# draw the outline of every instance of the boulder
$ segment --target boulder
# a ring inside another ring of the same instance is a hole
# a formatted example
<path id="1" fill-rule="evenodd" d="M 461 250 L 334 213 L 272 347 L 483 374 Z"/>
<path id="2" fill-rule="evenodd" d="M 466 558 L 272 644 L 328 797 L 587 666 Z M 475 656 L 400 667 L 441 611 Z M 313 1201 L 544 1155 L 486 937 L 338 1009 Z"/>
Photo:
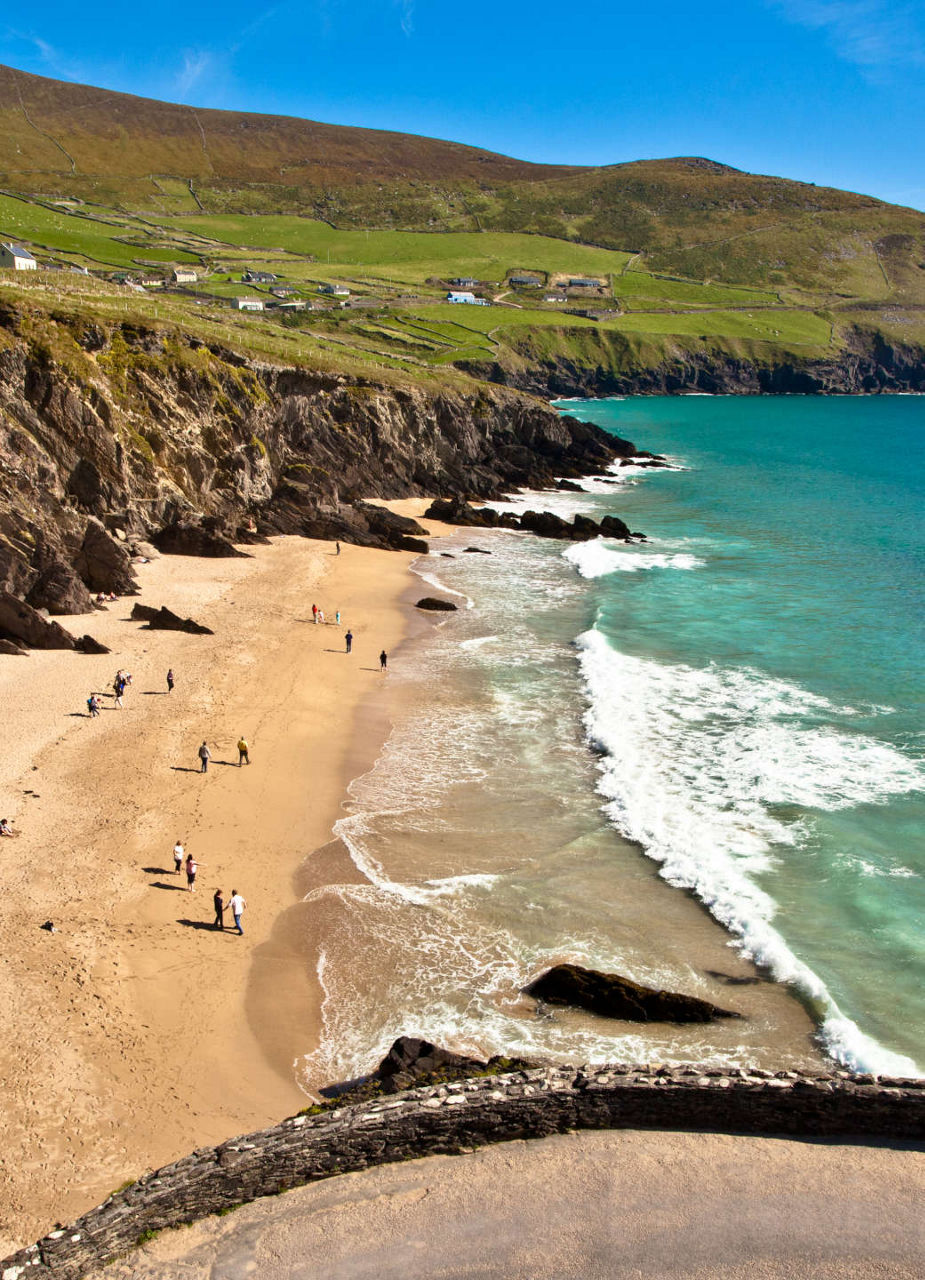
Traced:
<path id="1" fill-rule="evenodd" d="M 601 536 L 626 541 L 634 537 L 644 537 L 644 535 L 632 533 L 624 521 L 614 515 L 607 515 L 601 520 L 599 528 Z"/>
<path id="2" fill-rule="evenodd" d="M 415 607 L 423 610 L 436 611 L 456 611 L 458 606 L 448 601 L 433 597 L 426 597 L 421 599 L 417 602 Z"/>
<path id="3" fill-rule="evenodd" d="M 177 631 L 200 635 L 211 635 L 215 633 L 209 628 L 200 624 L 189 618 L 183 619 L 164 606 L 157 608 L 137 603 L 132 607 L 131 620 L 142 621 L 147 624 L 147 629 L 153 629 Z"/>
<path id="4" fill-rule="evenodd" d="M 454 1053 L 421 1039 L 402 1036 L 395 1041 L 375 1073 L 383 1093 L 393 1093 L 421 1084 L 450 1079 L 464 1079 L 471 1076 L 530 1069 L 534 1064 L 522 1059 L 509 1059 L 497 1056 L 485 1061 Z"/>
<path id="5" fill-rule="evenodd" d="M 76 649 L 75 637 L 57 623 L 50 620 L 31 606 L 5 590 L 0 590 L 0 637 L 35 649 Z"/>
<path id="6" fill-rule="evenodd" d="M 491 552 L 482 548 L 471 546 L 465 548 L 464 552 L 468 554 L 474 554 L 491 555 Z"/>
<path id="7" fill-rule="evenodd" d="M 135 578 L 129 550 L 109 533 L 99 521 L 91 519 L 88 523 L 81 548 L 75 559 L 75 569 L 90 591 L 112 593 L 119 595 L 133 595 L 138 593 L 138 585 Z"/>
<path id="8" fill-rule="evenodd" d="M 640 1022 L 702 1023 L 721 1018 L 739 1018 L 739 1013 L 723 1009 L 699 998 L 645 987 L 619 975 L 604 973 L 570 964 L 554 966 L 525 988 L 526 993 L 547 1004 L 574 1006 L 605 1017 Z"/>
<path id="9" fill-rule="evenodd" d="M 12 656 L 28 656 L 28 649 L 12 640 L 0 638 L 0 654 L 4 654 Z"/>
<path id="10" fill-rule="evenodd" d="M 575 492 L 582 492 L 584 491 L 581 485 L 573 481 L 561 478 L 556 482 L 556 489 L 560 491 Z"/>
<path id="11" fill-rule="evenodd" d="M 94 607 L 94 601 L 87 587 L 72 567 L 62 560 L 54 559 L 45 568 L 33 584 L 26 597 L 26 602 L 36 609 L 44 609 L 53 615 L 77 615 L 91 612 Z"/>
<path id="12" fill-rule="evenodd" d="M 166 554 L 221 558 L 244 557 L 248 554 L 237 549 L 223 533 L 195 524 L 178 521 L 168 525 L 154 534 L 151 539 L 158 550 Z"/>
<path id="13" fill-rule="evenodd" d="M 75 649 L 86 654 L 102 654 L 111 652 L 109 648 L 89 635 L 86 634 L 75 641 Z"/>

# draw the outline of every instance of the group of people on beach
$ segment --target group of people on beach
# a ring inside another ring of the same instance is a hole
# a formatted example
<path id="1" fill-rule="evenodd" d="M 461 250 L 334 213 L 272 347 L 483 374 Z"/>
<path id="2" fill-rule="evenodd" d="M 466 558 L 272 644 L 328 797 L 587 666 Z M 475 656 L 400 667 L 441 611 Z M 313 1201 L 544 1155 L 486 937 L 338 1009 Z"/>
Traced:
<path id="1" fill-rule="evenodd" d="M 173 853 L 176 874 L 180 874 L 185 870 L 188 892 L 194 892 L 197 873 L 200 867 L 206 865 L 196 861 L 191 853 L 186 852 L 182 838 L 178 838 L 174 846 Z M 239 936 L 243 936 L 242 917 L 247 904 L 243 896 L 233 887 L 227 907 L 231 910 L 234 921 L 234 926 Z M 216 888 L 213 897 L 213 903 L 215 911 L 214 928 L 225 930 L 224 915 L 226 904 L 221 888 Z"/>

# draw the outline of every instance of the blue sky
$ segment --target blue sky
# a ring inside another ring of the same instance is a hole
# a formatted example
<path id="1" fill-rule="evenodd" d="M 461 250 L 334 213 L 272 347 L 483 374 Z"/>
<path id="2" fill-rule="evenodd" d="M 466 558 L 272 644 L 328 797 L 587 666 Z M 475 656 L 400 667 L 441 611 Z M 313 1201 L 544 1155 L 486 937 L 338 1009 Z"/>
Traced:
<path id="1" fill-rule="evenodd" d="M 556 0 L 472 0 L 456 7 L 441 0 L 308 0 L 243 4 L 240 0 L 127 7 L 119 12 L 47 0 L 36 10 L 21 7 L 0 21 L 0 61 L 38 74 L 196 105 L 275 113 L 445 137 L 532 160 L 592 164 L 677 155 L 704 155 L 749 170 L 839 186 L 925 209 L 925 0 L 700 0 L 696 4 L 667 0 Z"/>

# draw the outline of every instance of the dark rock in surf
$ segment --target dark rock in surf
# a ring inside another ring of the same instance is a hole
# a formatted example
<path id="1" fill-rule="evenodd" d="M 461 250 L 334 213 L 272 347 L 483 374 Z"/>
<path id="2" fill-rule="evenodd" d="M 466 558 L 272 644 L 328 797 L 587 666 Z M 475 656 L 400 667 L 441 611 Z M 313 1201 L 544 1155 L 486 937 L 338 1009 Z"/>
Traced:
<path id="1" fill-rule="evenodd" d="M 548 1004 L 581 1008 L 604 1017 L 641 1022 L 703 1023 L 722 1018 L 739 1018 L 742 1014 L 720 1008 L 707 1001 L 695 997 L 649 988 L 618 975 L 589 970 L 577 965 L 565 964 L 556 966 L 525 987 L 526 993 Z"/>
<path id="2" fill-rule="evenodd" d="M 534 1064 L 522 1059 L 510 1059 L 497 1056 L 485 1061 L 457 1054 L 421 1039 L 402 1036 L 395 1041 L 375 1073 L 383 1093 L 394 1093 L 422 1084 L 446 1080 L 463 1079 L 472 1076 L 530 1069 Z"/>
<path id="3" fill-rule="evenodd" d="M 423 610 L 434 611 L 457 611 L 457 606 L 451 602 L 437 598 L 431 597 L 425 597 L 418 601 L 415 607 Z"/>
<path id="4" fill-rule="evenodd" d="M 464 548 L 464 552 L 468 554 L 474 554 L 491 555 L 492 553 L 486 549 L 472 546 Z"/>

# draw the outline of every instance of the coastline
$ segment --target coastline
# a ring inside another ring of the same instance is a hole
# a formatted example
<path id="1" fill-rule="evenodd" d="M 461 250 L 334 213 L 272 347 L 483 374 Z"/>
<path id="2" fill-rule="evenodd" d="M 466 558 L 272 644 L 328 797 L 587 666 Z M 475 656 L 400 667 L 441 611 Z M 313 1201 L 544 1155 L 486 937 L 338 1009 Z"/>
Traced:
<path id="1" fill-rule="evenodd" d="M 45 651 L 6 660 L 0 670 L 9 741 L 2 802 L 20 838 L 3 842 L 6 870 L 0 1003 L 8 1028 L 2 1063 L 6 1103 L 0 1129 L 5 1154 L 0 1179 L 0 1242 L 8 1248 L 99 1201 L 117 1185 L 190 1150 L 293 1112 L 305 1101 L 284 1061 L 294 1022 L 313 1015 L 300 955 L 273 950 L 273 926 L 296 901 L 295 874 L 306 855 L 328 839 L 350 774 L 375 754 L 376 741 L 356 734 L 358 709 L 381 688 L 378 648 L 393 651 L 406 631 L 407 568 L 414 555 L 345 546 L 339 558 L 328 544 L 283 537 L 246 559 L 211 560 L 165 557 L 140 567 L 141 602 L 168 606 L 214 628 L 213 638 L 145 630 L 127 620 L 132 601 L 121 600 L 104 612 L 65 621 L 77 632 L 88 630 L 113 650 L 97 657 Z M 239 888 L 248 901 L 244 938 L 212 930 L 211 890 Z M 117 666 L 134 673 L 122 712 L 107 704 L 96 722 L 84 715 L 88 692 L 107 688 Z M 170 851 L 179 835 L 202 864 L 195 893 L 180 897 Z M 344 626 L 311 626 L 312 596 L 329 614 L 341 608 Z M 196 746 L 206 736 L 215 757 L 207 777 L 199 776 Z M 238 769 L 233 746 L 242 732 L 250 742 L 252 766 Z M 177 687 L 169 696 L 162 682 L 168 665 L 176 671 Z M 342 651 L 347 625 L 356 635 L 350 662 Z M 275 987 L 283 1002 L 252 998 Z M 54 935 L 39 928 L 46 919 L 56 923 Z"/>

